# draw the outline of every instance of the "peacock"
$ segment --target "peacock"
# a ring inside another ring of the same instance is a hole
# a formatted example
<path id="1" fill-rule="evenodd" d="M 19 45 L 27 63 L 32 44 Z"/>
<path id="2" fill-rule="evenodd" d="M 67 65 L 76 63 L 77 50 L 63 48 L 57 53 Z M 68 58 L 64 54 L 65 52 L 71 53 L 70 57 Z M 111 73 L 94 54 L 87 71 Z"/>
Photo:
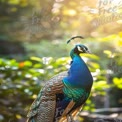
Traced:
<path id="1" fill-rule="evenodd" d="M 74 117 L 82 107 L 88 98 L 90 93 L 93 82 L 93 78 L 87 66 L 83 60 L 80 55 L 82 53 L 89 53 L 89 51 L 87 47 L 85 45 L 81 44 L 76 44 L 72 50 L 70 52 L 70 56 L 72 60 L 70 66 L 69 70 L 67 71 L 62 72 L 56 75 L 46 82 L 45 86 L 41 89 L 37 97 L 32 104 L 28 113 L 27 116 L 28 117 L 27 122 L 62 122 L 66 121 L 70 122 L 74 122 Z M 67 43 L 69 43 L 72 39 L 77 38 L 82 38 L 84 37 L 78 36 L 70 39 Z"/>

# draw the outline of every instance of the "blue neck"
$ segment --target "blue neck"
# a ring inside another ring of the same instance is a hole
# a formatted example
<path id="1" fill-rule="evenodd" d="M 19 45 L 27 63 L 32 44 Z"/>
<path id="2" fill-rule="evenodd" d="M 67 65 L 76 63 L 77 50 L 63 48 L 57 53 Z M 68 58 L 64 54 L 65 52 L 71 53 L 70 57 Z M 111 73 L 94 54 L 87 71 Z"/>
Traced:
<path id="1" fill-rule="evenodd" d="M 79 87 L 82 86 L 91 86 L 91 85 L 93 81 L 91 74 L 87 66 L 80 56 L 78 54 L 74 53 L 74 48 L 72 51 L 71 49 L 70 55 L 72 59 L 72 63 L 70 69 L 69 68 L 69 73 L 68 77 L 64 78 L 63 80 L 66 84 L 66 82 L 73 86 Z"/>
<path id="2" fill-rule="evenodd" d="M 74 49 L 72 49 L 70 53 L 70 55 L 72 59 L 76 56 L 80 56 L 78 54 L 74 53 Z"/>

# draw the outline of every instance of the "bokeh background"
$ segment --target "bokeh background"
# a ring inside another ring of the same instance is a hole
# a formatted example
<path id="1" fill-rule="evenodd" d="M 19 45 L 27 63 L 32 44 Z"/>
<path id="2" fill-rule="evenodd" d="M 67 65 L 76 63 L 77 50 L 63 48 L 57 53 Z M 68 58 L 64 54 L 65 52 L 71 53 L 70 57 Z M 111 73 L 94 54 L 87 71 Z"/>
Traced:
<path id="1" fill-rule="evenodd" d="M 87 46 L 93 54 L 87 55 L 82 55 L 83 59 L 87 64 L 94 78 L 94 82 L 91 94 L 84 107 L 82 112 L 80 112 L 78 117 L 76 118 L 78 122 L 87 122 L 100 121 L 106 117 L 112 119 L 113 117 L 116 122 L 118 119 L 122 119 L 122 1 L 120 0 L 50 0 L 4 0 L 0 0 L 0 122 L 25 122 L 27 113 L 31 104 L 36 97 L 41 88 L 49 78 L 62 71 L 68 70 L 69 66 L 71 60 L 69 56 L 69 52 L 73 46 L 77 43 L 81 43 Z M 68 45 L 66 43 L 67 40 L 76 35 L 82 35 L 85 39 L 81 40 L 77 38 Z"/>

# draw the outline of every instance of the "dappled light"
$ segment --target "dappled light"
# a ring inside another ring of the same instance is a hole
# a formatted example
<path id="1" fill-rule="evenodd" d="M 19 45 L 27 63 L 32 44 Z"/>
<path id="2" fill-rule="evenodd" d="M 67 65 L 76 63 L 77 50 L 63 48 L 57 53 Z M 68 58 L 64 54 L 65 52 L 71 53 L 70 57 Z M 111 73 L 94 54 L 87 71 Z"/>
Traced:
<path id="1" fill-rule="evenodd" d="M 44 0 L 46 1 L 38 0 L 0 0 L 0 27 L 1 25 L 0 34 L 0 122 L 25 122 L 27 113 L 32 102 L 36 99 L 38 94 L 41 89 L 46 83 L 50 78 L 61 72 L 66 71 L 70 68 L 71 64 L 70 50 L 77 44 L 83 44 L 88 47 L 90 54 L 79 54 L 87 65 L 93 77 L 94 83 L 90 95 L 83 108 L 83 109 L 75 119 L 78 122 L 106 122 L 110 120 L 113 121 L 118 122 L 122 121 L 122 1 L 120 0 L 58 0 Z M 84 39 L 79 38 L 75 39 L 68 44 L 67 45 L 67 40 L 74 36 L 83 36 Z"/>

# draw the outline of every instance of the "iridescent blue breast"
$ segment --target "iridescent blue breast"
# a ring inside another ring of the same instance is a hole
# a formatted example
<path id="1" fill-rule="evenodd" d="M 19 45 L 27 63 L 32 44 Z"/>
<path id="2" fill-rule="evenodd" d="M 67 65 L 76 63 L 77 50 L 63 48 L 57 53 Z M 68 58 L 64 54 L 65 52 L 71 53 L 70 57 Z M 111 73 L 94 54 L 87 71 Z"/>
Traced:
<path id="1" fill-rule="evenodd" d="M 69 70 L 68 75 L 68 76 L 63 79 L 63 81 L 65 84 L 69 84 L 74 87 L 80 88 L 81 87 L 85 88 L 86 87 L 91 87 L 93 82 L 93 79 L 91 74 L 87 66 L 83 60 L 82 60 L 80 56 L 76 55 L 73 59 L 73 61 Z"/>

